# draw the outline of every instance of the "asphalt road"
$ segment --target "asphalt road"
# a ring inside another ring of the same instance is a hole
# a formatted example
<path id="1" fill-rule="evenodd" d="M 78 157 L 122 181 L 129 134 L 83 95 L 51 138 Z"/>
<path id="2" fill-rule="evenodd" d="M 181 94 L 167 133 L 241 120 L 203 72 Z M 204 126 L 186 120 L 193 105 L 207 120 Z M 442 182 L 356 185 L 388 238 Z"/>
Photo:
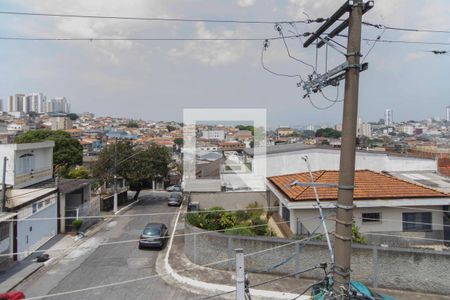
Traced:
<path id="1" fill-rule="evenodd" d="M 101 226 L 101 230 L 91 237 L 84 243 L 94 247 L 88 249 L 84 248 L 76 249 L 57 263 L 52 266 L 34 274 L 17 288 L 25 292 L 28 298 L 82 289 L 150 276 L 156 274 L 155 264 L 158 254 L 158 250 L 139 250 L 137 242 L 125 243 L 113 245 L 95 246 L 99 243 L 132 240 L 138 238 L 147 222 L 162 222 L 169 226 L 171 220 L 175 214 L 167 214 L 155 216 L 119 217 Z M 122 285 L 95 289 L 51 297 L 46 297 L 42 299 L 109 299 L 193 299 L 199 297 L 168 285 L 159 277 L 149 279 L 127 283 Z M 167 193 L 144 193 L 140 196 L 141 200 L 124 213 L 128 214 L 141 214 L 163 212 L 176 212 L 177 208 L 167 206 Z"/>

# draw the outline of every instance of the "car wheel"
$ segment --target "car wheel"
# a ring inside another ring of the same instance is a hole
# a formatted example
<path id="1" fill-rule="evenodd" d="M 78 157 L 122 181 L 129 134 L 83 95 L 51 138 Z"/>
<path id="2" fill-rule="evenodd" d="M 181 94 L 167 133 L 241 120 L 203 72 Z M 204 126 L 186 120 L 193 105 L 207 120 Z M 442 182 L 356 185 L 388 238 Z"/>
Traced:
<path id="1" fill-rule="evenodd" d="M 138 247 L 141 251 L 143 248 L 141 244 L 140 243 Z"/>

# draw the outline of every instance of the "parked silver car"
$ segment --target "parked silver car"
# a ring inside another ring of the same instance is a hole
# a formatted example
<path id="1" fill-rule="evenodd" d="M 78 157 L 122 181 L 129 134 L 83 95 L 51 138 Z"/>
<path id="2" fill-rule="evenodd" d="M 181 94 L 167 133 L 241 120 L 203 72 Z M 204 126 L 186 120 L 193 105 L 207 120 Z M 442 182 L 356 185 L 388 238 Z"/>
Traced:
<path id="1" fill-rule="evenodd" d="M 170 194 L 168 201 L 168 205 L 171 206 L 179 206 L 181 205 L 183 200 L 182 193 L 174 192 Z"/>
<path id="2" fill-rule="evenodd" d="M 162 223 L 148 223 L 144 229 L 140 237 L 139 242 L 139 249 L 146 248 L 158 248 L 162 249 L 166 243 L 168 239 L 169 235 L 168 233 L 168 229 L 166 225 Z"/>

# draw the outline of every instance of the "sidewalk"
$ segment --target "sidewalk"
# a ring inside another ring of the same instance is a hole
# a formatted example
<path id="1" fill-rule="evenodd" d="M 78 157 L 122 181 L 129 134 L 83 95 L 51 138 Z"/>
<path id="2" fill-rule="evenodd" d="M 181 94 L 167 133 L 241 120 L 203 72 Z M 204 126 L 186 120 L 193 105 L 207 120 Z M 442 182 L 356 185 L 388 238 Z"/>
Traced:
<path id="1" fill-rule="evenodd" d="M 229 290 L 233 290 L 235 285 L 235 272 L 223 271 L 199 266 L 192 263 L 184 254 L 184 237 L 175 237 L 171 248 L 168 263 L 175 273 L 161 277 L 170 284 L 175 284 L 180 288 L 180 278 L 183 277 L 183 281 L 185 288 L 191 291 L 195 290 L 198 294 L 209 295 L 221 294 L 220 290 L 212 288 L 215 285 L 222 285 L 222 291 L 224 286 L 229 286 Z M 294 294 L 294 297 L 305 290 L 310 285 L 316 281 L 307 279 L 286 278 L 257 286 L 258 291 L 265 290 L 269 293 L 271 291 L 278 292 L 279 298 L 284 298 L 281 293 Z M 395 290 L 373 289 L 382 294 L 390 295 L 399 300 L 416 300 L 420 299 L 439 300 L 449 300 L 450 296 L 436 295 Z M 277 279 L 280 275 L 261 274 L 249 273 L 249 278 L 250 286 L 259 284 L 273 279 Z M 157 269 L 160 274 L 168 272 L 163 267 L 160 257 L 164 257 L 167 249 L 158 258 Z M 218 299 L 231 299 L 235 297 L 234 293 L 218 297 Z M 178 224 L 176 234 L 182 234 L 184 231 L 182 223 Z M 190 280 L 197 281 L 193 285 L 186 287 Z M 191 269 L 188 271 L 177 271 L 177 270 Z M 203 288 L 198 288 L 202 286 L 203 282 Z"/>
<path id="2" fill-rule="evenodd" d="M 12 290 L 27 278 L 44 266 L 56 260 L 64 255 L 66 251 L 58 249 L 66 249 L 75 245 L 77 237 L 63 234 L 58 234 L 38 249 L 39 250 L 47 250 L 44 252 L 36 252 L 30 255 L 21 261 L 15 262 L 11 265 L 0 270 L 0 292 L 6 292 Z M 36 262 L 36 258 L 43 253 L 47 253 L 50 257 L 48 261 L 41 263 Z"/>

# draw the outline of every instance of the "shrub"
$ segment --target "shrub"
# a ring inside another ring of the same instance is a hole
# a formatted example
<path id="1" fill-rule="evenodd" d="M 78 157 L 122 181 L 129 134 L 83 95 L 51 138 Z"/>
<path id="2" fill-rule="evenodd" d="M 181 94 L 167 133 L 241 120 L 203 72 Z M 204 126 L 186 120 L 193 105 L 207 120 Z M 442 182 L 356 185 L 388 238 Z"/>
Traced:
<path id="1" fill-rule="evenodd" d="M 251 223 L 253 227 L 250 229 L 257 235 L 266 235 L 268 230 L 268 227 L 266 222 L 259 217 L 255 218 L 254 216 L 251 220 Z"/>
<path id="2" fill-rule="evenodd" d="M 72 223 L 72 226 L 75 231 L 76 229 L 76 232 L 80 232 L 79 231 L 83 223 L 83 220 L 79 219 L 75 219 Z"/>
<path id="3" fill-rule="evenodd" d="M 226 230 L 225 229 L 225 234 L 231 235 L 250 236 L 255 236 L 256 234 L 249 228 L 243 227 L 246 225 L 238 225 L 234 227 Z"/>
<path id="4" fill-rule="evenodd" d="M 229 212 L 224 212 L 221 217 L 219 222 L 220 222 L 221 229 L 226 229 L 234 227 L 236 224 L 236 217 L 233 213 Z"/>
<path id="5" fill-rule="evenodd" d="M 363 244 L 367 244 L 367 238 L 362 235 L 359 230 L 359 228 L 354 222 L 352 225 L 352 240 L 354 243 Z"/>
<path id="6" fill-rule="evenodd" d="M 251 209 L 248 211 L 252 216 L 259 217 L 260 217 L 264 211 L 262 207 L 255 201 L 247 206 L 248 209 Z"/>

